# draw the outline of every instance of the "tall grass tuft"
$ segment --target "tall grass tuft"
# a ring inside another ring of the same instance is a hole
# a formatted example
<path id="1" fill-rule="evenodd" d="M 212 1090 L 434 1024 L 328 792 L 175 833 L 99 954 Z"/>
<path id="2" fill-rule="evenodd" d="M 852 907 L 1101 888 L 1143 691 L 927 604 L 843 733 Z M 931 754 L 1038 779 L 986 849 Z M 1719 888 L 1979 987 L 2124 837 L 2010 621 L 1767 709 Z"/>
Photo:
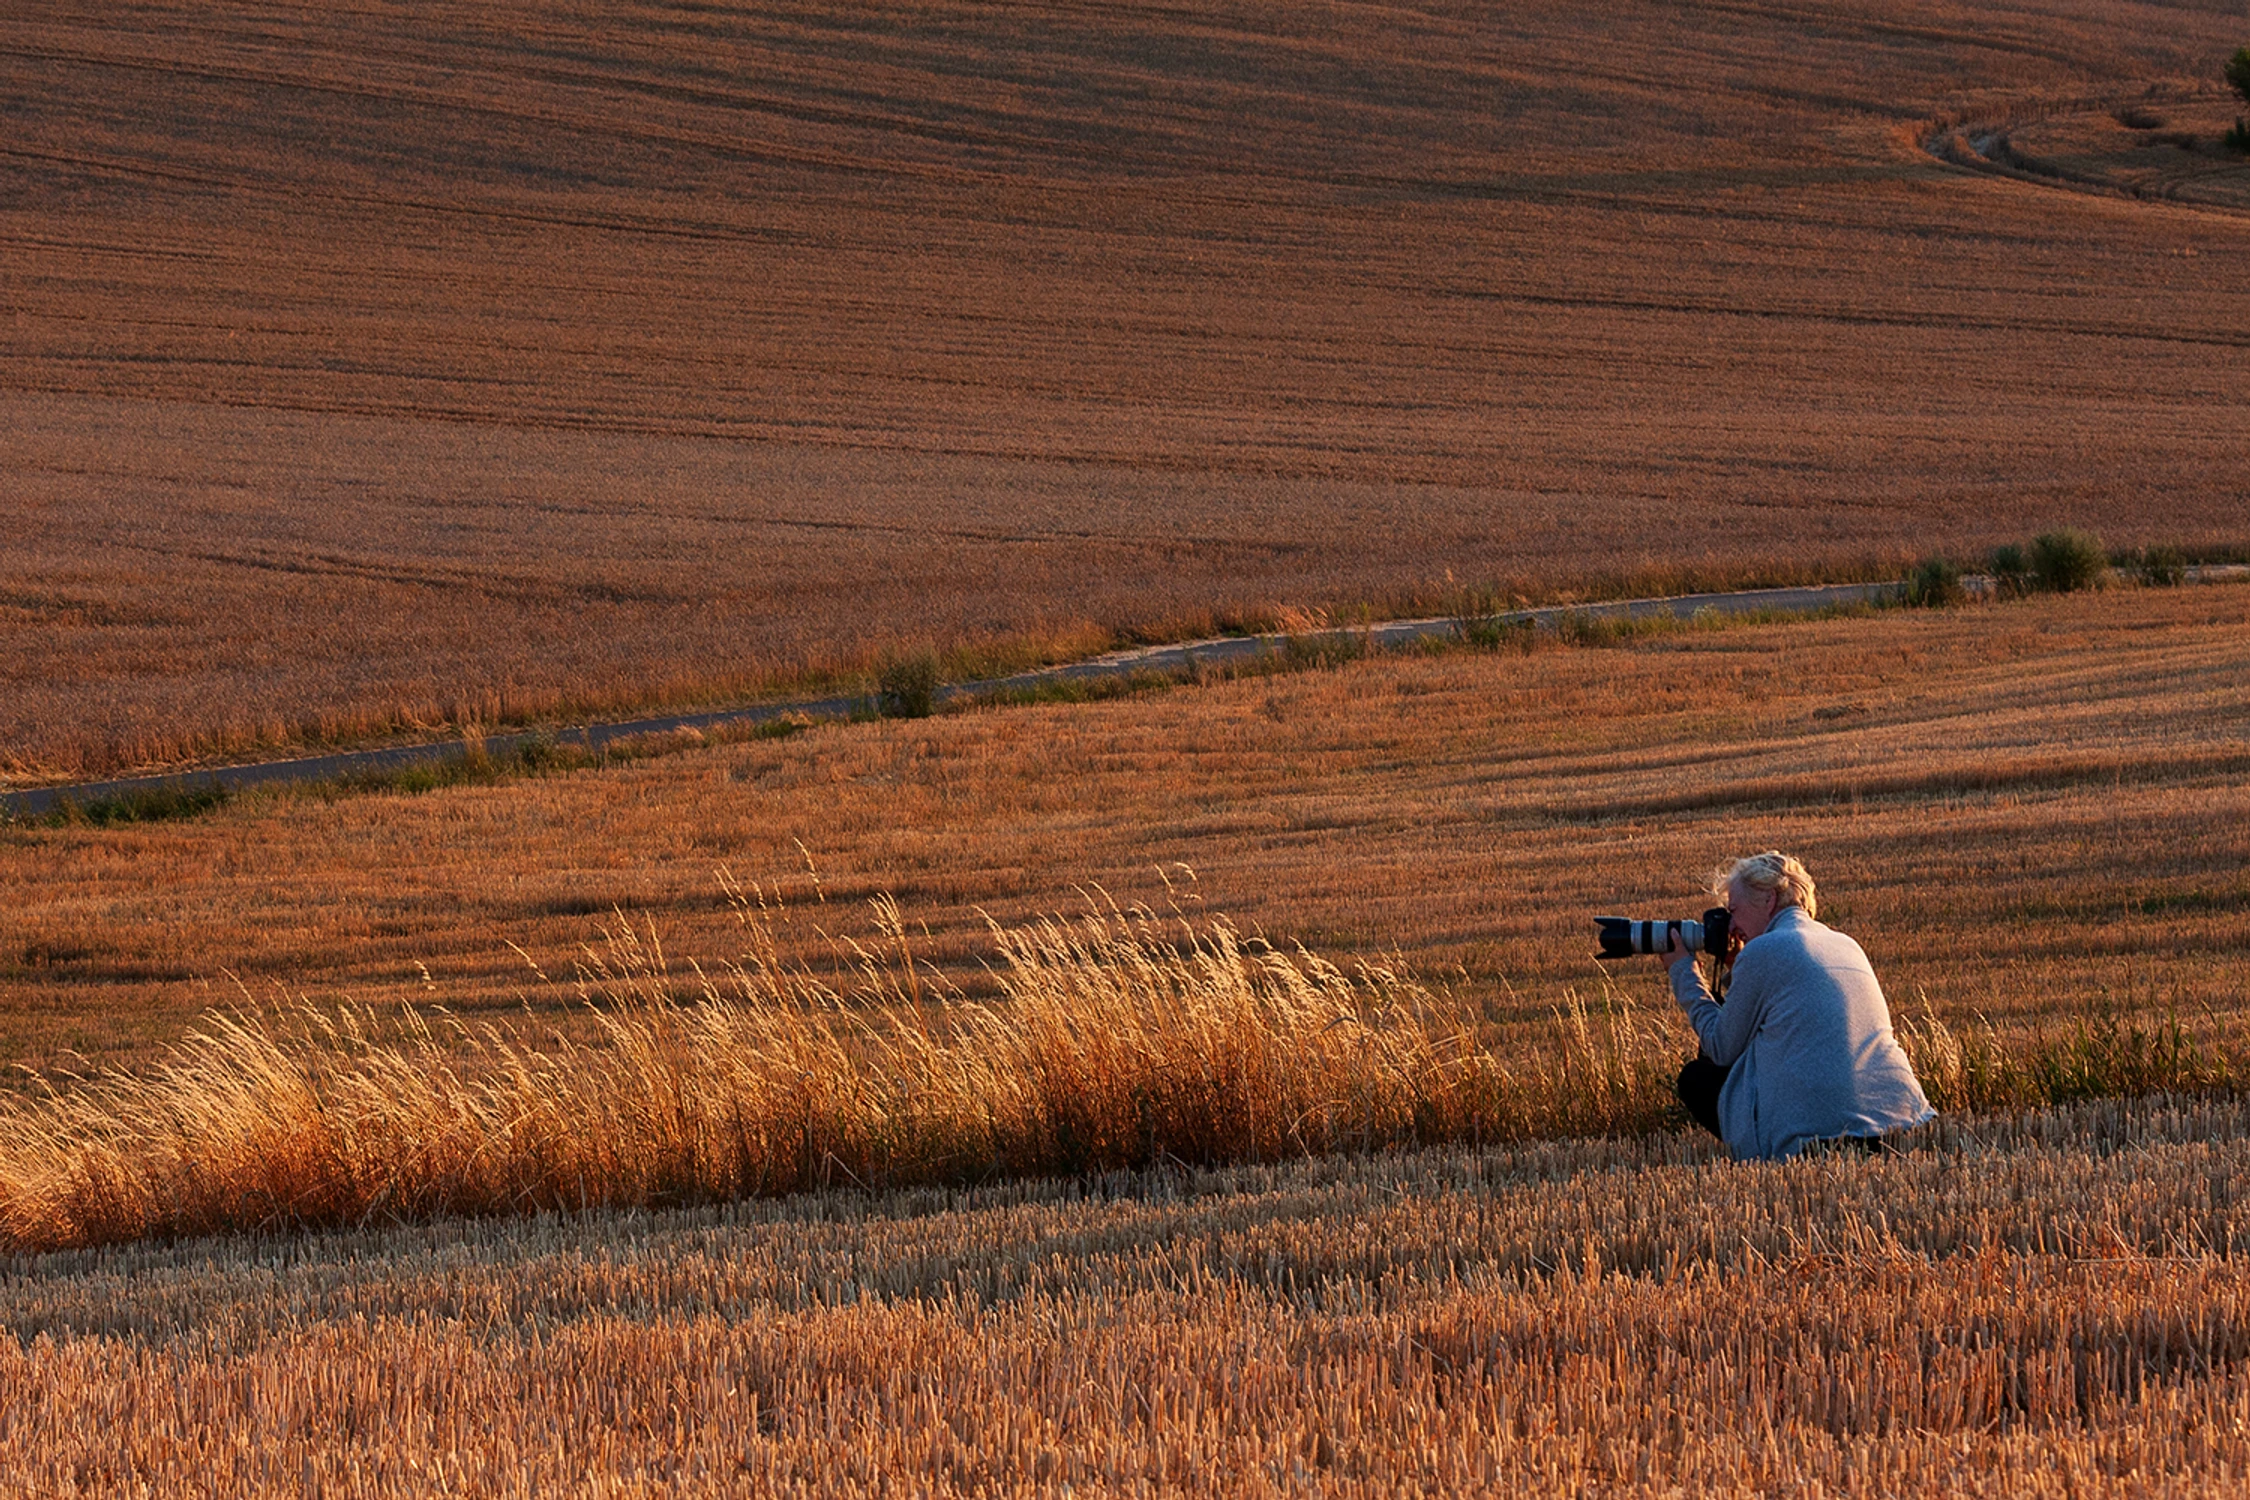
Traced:
<path id="1" fill-rule="evenodd" d="M 1230 925 L 1099 903 L 1083 915 L 991 930 L 999 998 L 971 1002 L 915 958 L 905 917 L 888 897 L 875 902 L 877 936 L 830 979 L 780 958 L 775 904 L 731 886 L 747 950 L 721 969 L 675 975 L 655 934 L 620 918 L 583 957 L 580 985 L 597 1024 L 592 1043 L 413 1011 L 387 1022 L 363 1011 L 214 1015 L 153 1074 L 88 1080 L 6 1108 L 0 1119 L 0 1245 L 45 1248 L 244 1229 L 269 1230 L 428 1217 L 720 1200 L 842 1185 L 937 1183 L 1186 1163 L 1266 1162 L 1331 1150 L 1649 1127 L 1671 1108 L 1664 1080 L 1679 1042 L 1615 1002 L 1559 1010 L 1556 1042 L 1505 1060 L 1478 1042 L 1462 1006 L 1389 964 L 1346 971 L 1315 955 L 1243 936 Z"/>
<path id="2" fill-rule="evenodd" d="M 2033 577 L 2031 565 L 2021 544 L 2007 543 L 1995 547 L 1988 556 L 1987 569 L 1997 593 L 2003 597 L 2020 597 L 2030 591 Z"/>
<path id="3" fill-rule="evenodd" d="M 1925 1005 L 1923 1015 L 1900 1022 L 1898 1033 L 1933 1104 L 1942 1110 L 1988 1110 L 2052 1105 L 2090 1099 L 2130 1097 L 2154 1093 L 2234 1093 L 2244 1077 L 2239 1051 L 2226 1036 L 2197 1035 L 2175 1013 L 2158 1016 L 2124 1014 L 2110 1008 L 2077 1018 L 2058 1033 L 2042 1032 L 2003 1041 L 1987 1021 L 1956 1025 L 1943 1021 Z"/>
<path id="4" fill-rule="evenodd" d="M 2134 571 L 2144 585 L 2154 587 L 2175 587 L 2184 582 L 2187 575 L 2186 555 L 2179 548 L 2169 545 L 2158 545 L 2144 548 L 2134 560 Z"/>
<path id="5" fill-rule="evenodd" d="M 2250 103 L 2250 45 L 2237 50 L 2222 66 L 2222 72 L 2229 86 L 2248 103 Z M 2223 137 L 2223 143 L 2228 149 L 2250 155 L 2250 118 L 2238 117 Z"/>

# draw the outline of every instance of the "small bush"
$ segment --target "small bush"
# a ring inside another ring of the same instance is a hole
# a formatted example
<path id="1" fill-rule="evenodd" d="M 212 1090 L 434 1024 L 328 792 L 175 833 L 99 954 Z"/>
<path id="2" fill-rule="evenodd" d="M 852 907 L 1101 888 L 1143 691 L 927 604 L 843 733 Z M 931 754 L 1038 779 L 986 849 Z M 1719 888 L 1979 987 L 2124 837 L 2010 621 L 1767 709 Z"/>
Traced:
<path id="1" fill-rule="evenodd" d="M 2143 585 L 2161 587 L 2177 586 L 2185 580 L 2187 561 L 2179 549 L 2168 546 L 2158 546 L 2142 550 L 2135 569 Z"/>
<path id="2" fill-rule="evenodd" d="M 1994 549 L 1989 556 L 1987 566 L 1997 592 L 2004 596 L 2019 596 L 2030 591 L 2031 570 L 2022 547 L 2015 544 L 2005 544 Z"/>
<path id="3" fill-rule="evenodd" d="M 881 671 L 878 686 L 878 708 L 881 716 L 888 718 L 925 718 L 933 712 L 938 681 L 937 661 L 934 653 L 924 652 L 893 661 Z"/>
<path id="4" fill-rule="evenodd" d="M 2038 587 L 2052 592 L 2066 593 L 2092 587 L 2108 570 L 2107 557 L 2098 539 L 2089 533 L 2070 527 L 2039 534 L 2033 541 L 2030 553 L 2031 570 Z"/>
<path id="5" fill-rule="evenodd" d="M 2221 138 L 2224 146 L 2233 151 L 2244 154 L 2250 154 L 2250 119 L 2239 117 Z"/>
<path id="6" fill-rule="evenodd" d="M 1910 607 L 1923 608 L 1947 607 L 1963 602 L 1966 596 L 1961 580 L 1961 569 L 1943 557 L 1932 557 L 1922 562 L 1908 577 L 1905 584 L 1905 601 Z"/>
<path id="7" fill-rule="evenodd" d="M 1462 618 L 1460 625 L 1461 640 L 1474 649 L 1483 650 L 1511 649 L 1528 653 L 1537 643 L 1539 633 L 1537 623 L 1532 618 L 1497 614 Z"/>
<path id="8" fill-rule="evenodd" d="M 1369 652 L 1365 633 L 1342 630 L 1331 630 L 1313 634 L 1291 634 L 1286 638 L 1283 654 L 1288 669 L 1303 670 L 1333 667 L 1364 659 Z"/>

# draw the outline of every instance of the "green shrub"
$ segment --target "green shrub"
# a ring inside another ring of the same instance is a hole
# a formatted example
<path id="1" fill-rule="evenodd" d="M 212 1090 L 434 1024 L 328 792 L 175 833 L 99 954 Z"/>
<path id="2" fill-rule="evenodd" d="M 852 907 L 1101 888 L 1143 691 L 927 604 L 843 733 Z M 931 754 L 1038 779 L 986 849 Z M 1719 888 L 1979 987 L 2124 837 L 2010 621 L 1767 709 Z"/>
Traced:
<path id="1" fill-rule="evenodd" d="M 798 713 L 787 713 L 776 717 L 762 720 L 750 731 L 749 738 L 756 740 L 772 740 L 789 738 L 811 727 L 814 721 Z"/>
<path id="2" fill-rule="evenodd" d="M 1531 618 L 1492 614 L 1462 618 L 1460 625 L 1461 639 L 1471 647 L 1482 650 L 1514 649 L 1529 652 L 1536 644 L 1539 633 L 1536 622 Z"/>
<path id="3" fill-rule="evenodd" d="M 2041 534 L 2032 541 L 2030 553 L 2031 571 L 2039 587 L 2052 592 L 2067 593 L 2090 587 L 2098 582 L 2108 569 L 2107 557 L 2098 539 L 2089 533 L 2072 528 L 2063 528 Z"/>
<path id="4" fill-rule="evenodd" d="M 1997 592 L 2004 596 L 2019 596 L 2029 591 L 2031 572 L 2023 548 L 2015 544 L 2005 544 L 1994 549 L 1989 556 L 1987 566 Z"/>
<path id="5" fill-rule="evenodd" d="M 2136 570 L 2140 579 L 2145 585 L 2163 587 L 2176 586 L 2184 581 L 2186 573 L 2186 559 L 2179 549 L 2167 545 L 2144 549 L 2139 557 Z"/>
<path id="6" fill-rule="evenodd" d="M 923 652 L 895 660 L 883 668 L 879 678 L 877 704 L 880 714 L 887 718 L 927 718 L 933 711 L 938 680 L 938 669 L 935 653 Z"/>
<path id="7" fill-rule="evenodd" d="M 2226 147 L 2239 153 L 2250 154 L 2250 119 L 2239 117 L 2223 136 L 2221 141 Z"/>
<path id="8" fill-rule="evenodd" d="M 227 805 L 232 793 L 215 778 L 203 783 L 178 782 L 121 790 L 80 804 L 65 794 L 47 820 L 59 826 L 86 825 L 105 828 L 134 824 L 192 818 Z"/>
<path id="9" fill-rule="evenodd" d="M 1930 557 L 1916 567 L 1905 582 L 1905 602 L 1910 606 L 1920 608 L 1945 607 L 1962 603 L 1966 597 L 1961 580 L 1961 569 L 1943 557 Z"/>

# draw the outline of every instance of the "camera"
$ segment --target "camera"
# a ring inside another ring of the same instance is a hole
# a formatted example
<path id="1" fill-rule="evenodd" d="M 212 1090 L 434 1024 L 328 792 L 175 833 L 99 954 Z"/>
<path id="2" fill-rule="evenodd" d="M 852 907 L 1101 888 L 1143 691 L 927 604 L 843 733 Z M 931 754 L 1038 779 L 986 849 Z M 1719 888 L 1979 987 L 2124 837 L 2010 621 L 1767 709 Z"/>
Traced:
<path id="1" fill-rule="evenodd" d="M 1595 917 L 1600 939 L 1600 958 L 1621 958 L 1665 952 L 1669 938 L 1676 936 L 1685 949 L 1725 958 L 1729 950 L 1730 914 L 1724 907 L 1707 910 L 1700 919 L 1638 920 L 1607 916 Z"/>

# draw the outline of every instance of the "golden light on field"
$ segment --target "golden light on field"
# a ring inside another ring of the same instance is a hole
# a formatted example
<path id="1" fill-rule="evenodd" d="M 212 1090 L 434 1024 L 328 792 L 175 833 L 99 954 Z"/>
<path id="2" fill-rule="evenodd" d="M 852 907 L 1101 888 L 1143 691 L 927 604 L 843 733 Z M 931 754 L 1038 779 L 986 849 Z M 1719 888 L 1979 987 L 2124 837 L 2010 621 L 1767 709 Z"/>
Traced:
<path id="1" fill-rule="evenodd" d="M 2217 6 L 1817 4 L 1770 12 L 1640 2 L 1374 10 L 1331 3 L 988 7 L 815 1 L 741 8 L 550 5 L 534 24 L 476 3 L 390 8 L 18 6 L 0 76 L 10 133 L 0 165 L 0 532 L 0 741 L 9 771 L 47 776 L 495 717 L 570 715 L 741 693 L 927 640 L 1007 660 L 1329 604 L 1424 608 L 1470 586 L 1529 591 L 1856 574 L 2076 521 L 2117 543 L 2240 547 L 2250 406 L 2239 399 L 2250 254 L 2241 215 L 1960 169 L 1924 147 L 1943 128 L 2005 128 L 2031 157 L 2109 151 L 2040 136 L 2045 120 L 2108 120 L 2131 183 L 2189 161 L 2208 184 L 2250 168 L 2163 141 L 2224 102 L 2215 69 L 2242 29 Z M 2170 111 L 2156 133 L 2114 123 L 2118 108 Z"/>
<path id="2" fill-rule="evenodd" d="M 2250 586 L 2153 587 L 2120 576 L 2098 591 L 1846 616 L 1484 634 L 1424 651 L 1294 650 L 1285 670 L 760 737 L 722 734 L 423 793 L 300 788 L 133 826 L 0 824 L 0 1495 L 2208 1495 L 2241 1489 L 2249 1454 Z M 962 678 L 1154 639 L 1754 582 L 1888 578 L 2067 524 L 2117 547 L 2249 560 L 2250 162 L 2229 148 L 2217 60 L 2250 40 L 2240 3 L 1360 4 L 573 0 L 533 7 L 31 2 L 10 7 L 0 51 L 0 771 L 8 785 L 396 737 L 483 743 L 492 728 L 855 687 L 903 656 Z M 1691 1047 L 1652 970 L 1595 965 L 1589 915 L 1691 915 L 1715 860 L 1776 845 L 1809 861 L 1828 917 L 1866 946 L 1939 1117 L 1890 1154 L 1737 1165 L 1683 1127 L 1669 1078 Z"/>

